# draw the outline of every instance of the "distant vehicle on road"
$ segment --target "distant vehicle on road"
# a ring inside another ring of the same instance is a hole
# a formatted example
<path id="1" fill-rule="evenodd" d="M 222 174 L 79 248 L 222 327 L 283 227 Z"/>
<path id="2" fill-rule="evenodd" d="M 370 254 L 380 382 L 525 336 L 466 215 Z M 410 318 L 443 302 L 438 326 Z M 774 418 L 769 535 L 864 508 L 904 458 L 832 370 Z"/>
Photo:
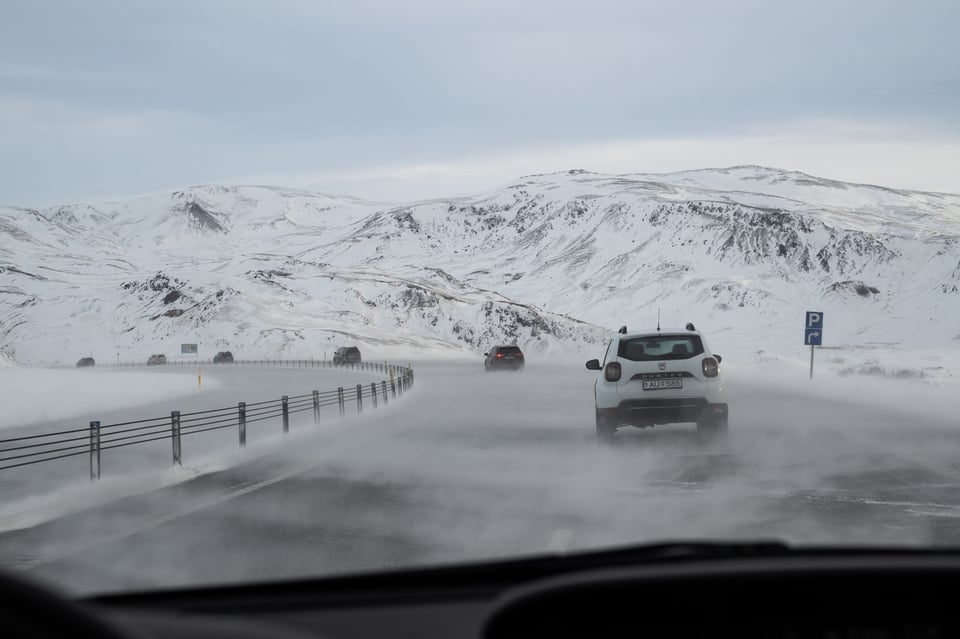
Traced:
<path id="1" fill-rule="evenodd" d="M 351 364 L 357 364 L 361 363 L 361 354 L 358 348 L 354 346 L 347 347 L 341 347 L 336 350 L 333 357 L 333 363 L 336 365 Z"/>
<path id="2" fill-rule="evenodd" d="M 234 363 L 234 358 L 231 351 L 221 351 L 214 356 L 213 361 L 216 364 L 221 364 Z"/>
<path id="3" fill-rule="evenodd" d="M 95 362 L 94 358 L 90 357 L 84 357 L 79 360 L 76 365 L 78 367 L 91 367 L 95 366 Z"/>
<path id="4" fill-rule="evenodd" d="M 148 366 L 159 365 L 167 365 L 167 359 L 164 354 L 153 354 L 148 358 L 147 363 Z"/>
<path id="5" fill-rule="evenodd" d="M 651 330 L 628 333 L 625 325 L 609 343 L 603 363 L 596 359 L 586 362 L 587 369 L 602 371 L 595 383 L 596 435 L 602 441 L 610 439 L 620 426 L 627 425 L 643 428 L 661 424 L 684 422 L 696 422 L 698 430 L 709 433 L 726 433 L 728 421 L 728 406 L 720 368 L 721 356 L 712 352 L 693 324 L 688 323 L 683 330 Z"/>
<path id="6" fill-rule="evenodd" d="M 521 349 L 515 345 L 509 345 L 507 346 L 495 346 L 489 352 L 484 354 L 484 363 L 486 371 L 503 370 L 519 370 L 523 368 L 525 364 L 525 358 Z"/>

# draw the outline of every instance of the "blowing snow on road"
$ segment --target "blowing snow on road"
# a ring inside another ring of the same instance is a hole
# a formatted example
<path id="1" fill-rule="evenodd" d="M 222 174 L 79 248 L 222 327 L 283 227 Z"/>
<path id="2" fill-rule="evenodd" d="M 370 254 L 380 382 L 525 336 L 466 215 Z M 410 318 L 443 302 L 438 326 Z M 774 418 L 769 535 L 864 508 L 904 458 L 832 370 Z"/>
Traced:
<path id="1" fill-rule="evenodd" d="M 523 372 L 485 374 L 479 363 L 418 363 L 416 388 L 378 412 L 324 418 L 318 426 L 302 424 L 258 454 L 135 498 L 123 498 L 0 537 L 0 554 L 7 562 L 80 592 L 316 575 L 549 552 L 672 539 L 778 539 L 793 543 L 956 544 L 960 537 L 960 473 L 952 447 L 953 427 L 946 403 L 920 415 L 895 409 L 900 387 L 887 380 L 837 379 L 823 382 L 779 383 L 736 368 L 730 375 L 730 434 L 724 441 L 703 440 L 691 424 L 621 430 L 612 445 L 598 445 L 593 434 L 592 373 L 575 366 L 531 364 Z M 276 371 L 249 369 L 233 373 L 254 386 Z M 890 399 L 864 404 L 863 394 Z"/>

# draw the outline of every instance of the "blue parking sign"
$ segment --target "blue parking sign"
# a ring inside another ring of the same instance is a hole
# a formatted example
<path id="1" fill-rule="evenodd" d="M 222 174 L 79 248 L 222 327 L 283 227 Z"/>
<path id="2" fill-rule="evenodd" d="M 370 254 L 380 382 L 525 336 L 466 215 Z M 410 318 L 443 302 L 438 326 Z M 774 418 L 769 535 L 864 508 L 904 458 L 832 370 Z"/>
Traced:
<path id="1" fill-rule="evenodd" d="M 814 346 L 818 346 L 822 344 L 823 329 L 824 313 L 819 311 L 808 311 L 805 318 L 804 345 Z"/>

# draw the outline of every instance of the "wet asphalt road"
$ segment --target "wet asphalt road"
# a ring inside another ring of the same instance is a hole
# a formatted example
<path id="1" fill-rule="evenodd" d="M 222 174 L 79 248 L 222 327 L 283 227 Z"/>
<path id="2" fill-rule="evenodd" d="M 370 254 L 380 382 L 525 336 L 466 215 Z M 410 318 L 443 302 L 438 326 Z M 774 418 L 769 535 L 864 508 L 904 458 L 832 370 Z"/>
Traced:
<path id="1" fill-rule="evenodd" d="M 380 410 L 298 427 L 282 443 L 264 448 L 262 457 L 156 491 L 119 500 L 34 527 L 0 535 L 0 563 L 76 593 L 190 584 L 231 582 L 341 573 L 675 539 L 777 539 L 797 544 L 960 545 L 960 461 L 957 424 L 939 412 L 835 392 L 817 397 L 803 385 L 774 387 L 729 375 L 731 427 L 726 441 L 704 441 L 689 424 L 619 432 L 613 446 L 598 445 L 593 438 L 592 374 L 576 366 L 531 366 L 519 373 L 487 373 L 474 363 L 418 365 L 416 388 Z"/>

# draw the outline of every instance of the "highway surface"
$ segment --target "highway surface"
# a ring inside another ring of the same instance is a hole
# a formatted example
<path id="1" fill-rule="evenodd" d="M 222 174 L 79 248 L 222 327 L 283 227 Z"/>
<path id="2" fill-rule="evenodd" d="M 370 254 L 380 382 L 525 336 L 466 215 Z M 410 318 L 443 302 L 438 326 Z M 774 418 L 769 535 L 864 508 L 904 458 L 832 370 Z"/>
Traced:
<path id="1" fill-rule="evenodd" d="M 0 535 L 0 564 L 77 593 L 322 575 L 676 539 L 777 539 L 798 544 L 960 545 L 960 467 L 956 422 L 941 412 L 892 405 L 861 394 L 812 396 L 803 384 L 779 388 L 730 376 L 730 435 L 725 441 L 703 441 L 691 424 L 621 431 L 611 447 L 594 442 L 591 373 L 578 366 L 530 365 L 520 373 L 484 373 L 480 362 L 418 365 L 415 389 L 380 410 L 298 426 L 283 443 L 263 448 L 262 456 L 149 493 L 125 498 L 37 526 Z"/>

